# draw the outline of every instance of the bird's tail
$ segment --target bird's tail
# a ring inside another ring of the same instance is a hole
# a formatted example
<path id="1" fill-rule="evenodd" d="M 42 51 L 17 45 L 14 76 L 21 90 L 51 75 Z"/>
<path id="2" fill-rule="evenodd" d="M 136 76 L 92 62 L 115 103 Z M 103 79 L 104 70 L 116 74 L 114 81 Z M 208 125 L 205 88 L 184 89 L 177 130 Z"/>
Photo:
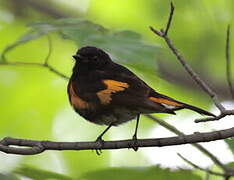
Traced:
<path id="1" fill-rule="evenodd" d="M 183 108 L 189 109 L 194 111 L 200 114 L 210 116 L 217 117 L 215 115 L 207 111 L 202 109 L 188 104 L 182 103 L 183 104 Z"/>
<path id="2" fill-rule="evenodd" d="M 216 117 L 215 115 L 207 111 L 197 107 L 181 102 L 167 96 L 154 92 L 153 92 L 151 97 L 149 97 L 150 100 L 160 104 L 164 106 L 167 109 L 171 111 L 175 111 L 183 109 L 189 109 L 194 111 L 200 114 L 210 116 Z"/>

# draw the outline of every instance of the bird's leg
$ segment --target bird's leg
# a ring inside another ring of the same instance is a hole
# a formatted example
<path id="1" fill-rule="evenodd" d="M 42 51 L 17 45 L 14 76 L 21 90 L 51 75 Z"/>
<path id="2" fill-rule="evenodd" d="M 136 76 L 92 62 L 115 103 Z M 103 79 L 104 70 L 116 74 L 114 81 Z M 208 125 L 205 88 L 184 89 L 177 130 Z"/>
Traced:
<path id="1" fill-rule="evenodd" d="M 101 148 L 102 150 L 103 142 L 104 142 L 102 138 L 102 137 L 112 126 L 112 124 L 111 124 L 97 137 L 96 142 L 99 142 L 101 145 L 101 147 L 97 149 L 96 150 L 97 155 L 100 155 L 102 153 Z"/>
<path id="2" fill-rule="evenodd" d="M 137 134 L 138 126 L 139 124 L 140 114 L 138 114 L 137 117 L 136 125 L 135 130 L 135 132 L 132 139 L 134 140 L 134 148 L 133 146 L 134 151 L 137 151 L 138 149 Z"/>

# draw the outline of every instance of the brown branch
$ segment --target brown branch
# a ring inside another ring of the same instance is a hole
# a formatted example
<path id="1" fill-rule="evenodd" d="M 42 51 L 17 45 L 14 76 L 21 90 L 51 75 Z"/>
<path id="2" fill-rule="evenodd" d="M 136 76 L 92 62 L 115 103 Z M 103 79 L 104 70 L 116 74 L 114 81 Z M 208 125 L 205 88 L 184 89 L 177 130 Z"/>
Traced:
<path id="1" fill-rule="evenodd" d="M 231 79 L 232 75 L 231 70 L 230 53 L 230 26 L 229 24 L 227 28 L 226 43 L 226 52 L 225 50 L 226 54 L 225 52 L 226 56 L 226 73 L 227 81 L 229 88 L 232 99 L 234 99 L 234 91 L 232 83 L 232 77 Z"/>
<path id="2" fill-rule="evenodd" d="M 108 141 L 103 141 L 103 143 L 97 142 L 63 142 L 41 141 L 29 140 L 23 139 L 19 139 L 7 137 L 0 141 L 0 151 L 11 154 L 32 155 L 41 153 L 47 150 L 82 150 L 105 149 L 117 149 L 132 148 L 136 147 L 136 143 L 135 140 L 130 140 Z M 203 142 L 207 142 L 224 139 L 234 137 L 234 126 L 233 128 L 217 131 L 202 133 L 196 134 L 198 133 L 188 135 L 163 138 L 145 139 L 138 139 L 137 142 L 137 147 L 159 147 L 177 145 L 195 143 Z M 17 146 L 23 146 L 21 147 L 15 147 Z"/>
<path id="3" fill-rule="evenodd" d="M 177 153 L 177 155 L 187 163 L 193 167 L 200 170 L 208 173 L 214 175 L 218 176 L 227 177 L 234 176 L 234 173 L 233 172 L 227 173 L 221 173 L 217 172 L 207 169 L 201 167 L 192 162 L 181 155 L 182 154 Z"/>
<path id="4" fill-rule="evenodd" d="M 168 19 L 166 30 L 162 29 L 159 31 L 152 27 L 150 27 L 151 31 L 157 35 L 158 36 L 164 39 L 166 43 L 169 48 L 177 58 L 184 68 L 196 83 L 212 98 L 216 106 L 220 111 L 221 112 L 219 116 L 212 118 L 207 118 L 203 120 L 196 120 L 196 122 L 202 122 L 207 121 L 218 120 L 228 115 L 234 115 L 234 113 L 231 111 L 226 110 L 223 105 L 222 105 L 218 99 L 217 94 L 200 78 L 197 73 L 193 71 L 193 70 L 186 61 L 184 57 L 181 54 L 176 48 L 169 37 L 167 33 L 170 27 L 171 22 L 172 20 L 174 9 L 173 3 L 172 5 L 171 3 L 171 8 L 170 15 Z"/>
<path id="5" fill-rule="evenodd" d="M 191 145 L 194 146 L 196 148 L 211 159 L 215 164 L 225 171 L 228 171 L 229 169 L 229 167 L 225 166 L 215 155 L 210 152 L 205 148 L 202 145 L 195 143 Z M 167 129 L 175 134 L 179 136 L 184 136 L 186 135 L 175 127 L 170 124 L 169 123 L 159 119 L 154 116 L 150 115 L 144 115 L 154 121 L 158 124 Z M 199 134 L 198 132 L 197 134 Z"/>
<path id="6" fill-rule="evenodd" d="M 22 66 L 20 65 L 27 66 L 34 66 L 41 67 L 45 68 L 59 76 L 66 80 L 70 79 L 69 78 L 69 77 L 60 72 L 50 65 L 45 64 L 41 63 L 37 63 L 23 62 L 0 62 L 0 65 L 4 65 L 15 66 Z"/>
<path id="7" fill-rule="evenodd" d="M 199 119 L 195 120 L 196 123 L 202 122 L 215 121 L 219 120 L 224 117 L 226 116 L 233 115 L 234 115 L 234 110 L 226 110 L 219 115 L 215 117 L 211 117 Z"/>
<path id="8" fill-rule="evenodd" d="M 168 20 L 165 32 L 163 33 L 163 30 L 160 31 L 164 34 L 162 35 L 167 36 L 168 32 L 170 28 L 171 23 L 174 11 L 174 6 L 172 2 L 170 4 L 171 9 Z"/>
<path id="9" fill-rule="evenodd" d="M 183 72 L 173 71 L 171 71 L 169 63 L 160 60 L 157 64 L 159 65 L 158 72 L 160 77 L 170 82 L 176 83 L 177 85 L 185 87 L 194 91 L 195 90 L 198 88 L 197 84 L 192 81 L 191 82 L 190 76 L 185 76 Z M 200 67 L 203 69 L 199 69 L 199 73 L 202 78 L 207 82 L 209 82 L 216 91 L 217 95 L 219 95 L 219 97 L 225 99 L 229 99 L 230 97 L 228 93 L 226 92 L 230 90 L 226 87 L 226 82 L 220 81 L 219 82 L 211 76 L 210 75 L 206 73 L 206 67 Z"/>

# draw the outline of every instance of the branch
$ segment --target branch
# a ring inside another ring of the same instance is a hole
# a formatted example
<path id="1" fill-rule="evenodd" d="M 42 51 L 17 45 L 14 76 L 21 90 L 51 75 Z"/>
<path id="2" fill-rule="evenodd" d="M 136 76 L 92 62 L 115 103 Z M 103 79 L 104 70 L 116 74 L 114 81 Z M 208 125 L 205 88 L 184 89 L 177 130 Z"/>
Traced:
<path id="1" fill-rule="evenodd" d="M 190 76 L 185 76 L 183 72 L 173 71 L 171 71 L 170 63 L 160 60 L 158 60 L 157 65 L 159 66 L 158 71 L 160 77 L 170 82 L 172 82 L 177 84 L 180 86 L 185 87 L 192 90 L 197 89 L 197 84 L 195 84 L 192 80 L 191 82 Z M 199 69 L 199 73 L 201 77 L 202 76 L 205 81 L 210 83 L 216 91 L 220 98 L 227 99 L 231 98 L 230 97 L 227 91 L 229 91 L 229 89 L 230 88 L 226 87 L 226 82 L 221 81 L 217 82 L 211 75 L 207 74 L 205 67 L 200 67 L 203 69 Z"/>
<path id="2" fill-rule="evenodd" d="M 210 152 L 205 148 L 202 145 L 196 143 L 192 144 L 192 145 L 200 151 L 207 156 L 218 166 L 225 171 L 231 170 L 230 169 L 230 168 L 224 165 L 215 155 Z M 156 116 L 148 115 L 144 115 L 154 121 L 163 127 L 167 129 L 175 134 L 179 136 L 184 136 L 186 135 L 175 127 L 168 123 L 155 117 Z M 198 132 L 197 134 L 199 134 Z"/>
<path id="3" fill-rule="evenodd" d="M 234 115 L 234 110 L 226 110 L 224 111 L 219 115 L 215 117 L 211 117 L 199 119 L 195 120 L 195 123 L 203 122 L 214 121 L 220 120 L 222 118 L 229 115 Z"/>
<path id="4" fill-rule="evenodd" d="M 174 10 L 174 7 L 172 3 L 171 4 L 171 9 L 167 24 L 166 29 L 167 30 L 162 29 L 159 31 L 152 27 L 150 27 L 151 31 L 158 36 L 164 39 L 166 43 L 170 49 L 177 58 L 184 68 L 196 83 L 212 98 L 216 106 L 220 111 L 221 112 L 219 116 L 212 118 L 208 118 L 201 120 L 201 119 L 194 121 L 196 122 L 200 122 L 209 121 L 218 120 L 228 115 L 234 115 L 234 113 L 231 111 L 225 109 L 218 99 L 217 94 L 200 78 L 197 73 L 193 71 L 193 70 L 186 61 L 184 57 L 181 54 L 176 48 L 169 37 L 168 38 L 168 33 L 172 19 Z"/>
<path id="5" fill-rule="evenodd" d="M 118 149 L 131 148 L 136 147 L 136 143 L 135 140 L 130 140 L 108 141 L 103 141 L 103 143 L 97 142 L 63 142 L 41 141 L 29 140 L 23 139 L 19 139 L 7 137 L 0 141 L 0 151 L 11 154 L 32 155 L 41 153 L 47 150 L 82 150 L 105 149 Z M 138 139 L 137 142 L 137 147 L 159 147 L 177 145 L 195 143 L 203 142 L 207 142 L 224 139 L 234 137 L 234 126 L 233 128 L 217 131 L 202 133 L 198 133 L 188 135 L 178 136 L 164 138 L 144 139 Z M 17 146 L 22 146 L 28 148 L 15 147 Z"/>
<path id="6" fill-rule="evenodd" d="M 200 170 L 208 173 L 213 175 L 225 177 L 229 177 L 234 175 L 234 174 L 230 172 L 231 173 L 221 173 L 217 172 L 207 169 L 201 167 L 192 162 L 181 155 L 182 154 L 177 153 L 177 155 L 187 163 L 193 167 Z"/>
<path id="7" fill-rule="evenodd" d="M 229 24 L 227 28 L 226 47 L 226 52 L 225 50 L 226 54 L 225 52 L 226 56 L 226 73 L 227 81 L 229 88 L 232 99 L 234 99 L 234 91 L 232 83 L 232 77 L 231 79 L 232 75 L 231 70 L 230 53 L 230 26 Z"/>
<path id="8" fill-rule="evenodd" d="M 49 59 L 51 55 L 52 49 L 52 42 L 50 37 L 48 34 L 47 38 L 48 36 L 48 46 L 49 48 L 47 56 L 45 58 L 43 63 L 26 62 L 10 62 L 4 57 L 3 56 L 1 60 L 0 61 L 0 65 L 5 65 L 16 66 L 20 65 L 27 66 L 34 66 L 41 67 L 45 68 L 59 76 L 66 80 L 70 79 L 69 78 L 69 77 L 60 72 L 53 67 L 49 64 Z"/>

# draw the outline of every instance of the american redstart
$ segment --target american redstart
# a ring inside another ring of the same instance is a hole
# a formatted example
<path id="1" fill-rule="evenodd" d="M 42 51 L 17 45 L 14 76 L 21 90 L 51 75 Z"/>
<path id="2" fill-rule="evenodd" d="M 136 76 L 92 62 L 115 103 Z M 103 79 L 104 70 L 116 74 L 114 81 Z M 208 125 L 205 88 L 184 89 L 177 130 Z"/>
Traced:
<path id="1" fill-rule="evenodd" d="M 137 120 L 135 132 L 133 136 L 133 139 L 137 140 L 137 131 L 140 115 L 140 114 L 159 113 L 164 113 L 175 114 L 175 111 L 183 109 L 189 109 L 201 114 L 211 116 L 215 116 L 215 115 L 200 108 L 181 102 L 157 92 L 148 85 L 127 68 L 112 61 L 109 55 L 102 50 L 91 46 L 87 46 L 79 49 L 73 57 L 76 61 L 73 69 L 73 73 L 68 84 L 68 93 L 70 102 L 76 112 L 89 121 L 101 125 L 106 125 L 108 126 L 103 133 L 98 136 L 97 140 L 102 140 L 102 137 L 107 130 L 112 126 L 116 126 L 128 121 L 135 119 Z"/>

